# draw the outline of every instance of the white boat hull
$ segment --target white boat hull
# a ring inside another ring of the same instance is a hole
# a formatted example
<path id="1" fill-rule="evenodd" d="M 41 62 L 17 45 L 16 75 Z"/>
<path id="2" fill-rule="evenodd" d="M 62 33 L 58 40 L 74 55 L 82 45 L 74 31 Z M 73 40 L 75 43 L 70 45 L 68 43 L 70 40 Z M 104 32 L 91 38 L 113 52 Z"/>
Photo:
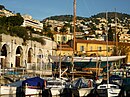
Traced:
<path id="1" fill-rule="evenodd" d="M 60 88 L 52 88 L 50 89 L 51 91 L 52 96 L 59 96 L 61 93 L 62 89 Z"/>
<path id="2" fill-rule="evenodd" d="M 118 85 L 112 84 L 102 84 L 98 86 L 97 87 L 97 91 L 99 96 L 107 95 L 105 96 L 107 97 L 118 97 L 121 91 L 121 89 Z M 105 93 L 105 91 L 106 91 L 106 92 Z"/>
<path id="3" fill-rule="evenodd" d="M 25 88 L 24 92 L 25 94 L 25 96 L 32 96 L 42 94 L 42 89 L 37 89 L 29 88 Z"/>
<path id="4" fill-rule="evenodd" d="M 3 95 L 16 95 L 16 93 L 17 87 L 4 86 L 1 86 L 0 90 L 0 94 Z"/>
<path id="5" fill-rule="evenodd" d="M 89 93 L 90 95 L 90 93 L 93 88 L 80 88 L 79 90 L 78 88 L 79 96 L 82 97 L 87 96 Z"/>
<path id="6" fill-rule="evenodd" d="M 122 89 L 114 89 L 110 88 L 112 89 L 107 89 L 108 97 L 115 97 L 119 96 L 119 94 L 121 90 Z"/>
<path id="7" fill-rule="evenodd" d="M 75 56 L 77 57 L 73 57 L 73 61 L 76 62 L 91 62 L 89 61 L 93 62 L 97 62 L 97 60 L 101 60 L 102 62 L 111 61 L 116 61 L 124 58 L 127 56 L 112 56 L 106 57 L 108 56 L 93 57 L 81 57 Z M 72 58 L 65 56 L 61 58 L 61 61 L 64 62 L 71 62 L 72 60 Z M 60 57 L 58 56 L 51 56 L 49 57 L 53 60 L 51 61 L 58 62 L 59 62 Z"/>

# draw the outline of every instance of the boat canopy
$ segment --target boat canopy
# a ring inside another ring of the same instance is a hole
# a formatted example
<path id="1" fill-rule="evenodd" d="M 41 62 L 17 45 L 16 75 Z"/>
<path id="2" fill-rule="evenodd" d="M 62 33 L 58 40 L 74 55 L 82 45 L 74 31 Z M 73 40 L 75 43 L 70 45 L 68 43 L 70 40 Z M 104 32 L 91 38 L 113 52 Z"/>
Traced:
<path id="1" fill-rule="evenodd" d="M 38 86 L 42 88 L 43 86 L 44 88 L 44 81 L 46 80 L 39 78 L 41 77 L 32 77 L 34 78 L 29 78 L 27 79 L 22 82 L 22 86 L 25 86 L 27 84 L 29 86 Z"/>
<path id="2" fill-rule="evenodd" d="M 92 83 L 92 79 L 79 78 L 77 79 L 73 82 L 72 87 L 77 88 L 87 88 L 88 86 L 88 82 L 91 81 Z"/>

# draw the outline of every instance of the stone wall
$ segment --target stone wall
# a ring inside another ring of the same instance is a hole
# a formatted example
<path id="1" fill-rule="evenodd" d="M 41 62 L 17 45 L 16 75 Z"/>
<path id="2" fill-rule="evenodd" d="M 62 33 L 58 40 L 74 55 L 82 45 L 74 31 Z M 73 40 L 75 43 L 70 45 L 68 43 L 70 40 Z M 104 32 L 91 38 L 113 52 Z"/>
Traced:
<path id="1" fill-rule="evenodd" d="M 48 55 L 54 55 L 52 54 L 56 52 L 52 49 L 56 49 L 56 47 L 57 47 L 55 42 L 48 38 L 44 37 L 43 38 L 45 41 L 46 42 L 45 45 L 40 45 L 42 44 L 35 41 L 30 41 L 32 40 L 27 41 L 26 45 L 23 45 L 23 39 L 22 39 L 18 37 L 13 37 L 9 35 L 1 34 L 0 37 L 0 52 L 1 56 L 5 56 L 5 59 L 1 58 L 1 64 L 2 68 L 19 68 L 23 67 L 27 69 L 35 69 L 39 70 L 46 69 L 51 69 L 50 63 L 48 66 L 49 60 Z"/>

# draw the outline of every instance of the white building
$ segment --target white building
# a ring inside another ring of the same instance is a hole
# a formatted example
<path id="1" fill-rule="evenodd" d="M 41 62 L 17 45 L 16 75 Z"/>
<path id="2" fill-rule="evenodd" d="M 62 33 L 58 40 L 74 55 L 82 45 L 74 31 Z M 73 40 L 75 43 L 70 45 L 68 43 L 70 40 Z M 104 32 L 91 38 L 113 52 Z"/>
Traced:
<path id="1" fill-rule="evenodd" d="M 15 14 L 14 14 L 10 11 L 3 9 L 1 10 L 0 11 L 0 16 L 4 16 L 8 17 L 11 16 L 15 16 Z"/>
<path id="2" fill-rule="evenodd" d="M 43 24 L 41 23 L 39 22 L 41 21 L 35 20 L 31 17 L 33 16 L 27 15 L 22 15 L 22 16 L 24 20 L 23 25 L 22 26 L 26 27 L 30 27 L 34 28 L 35 31 L 37 31 L 41 32 L 43 29 Z"/>

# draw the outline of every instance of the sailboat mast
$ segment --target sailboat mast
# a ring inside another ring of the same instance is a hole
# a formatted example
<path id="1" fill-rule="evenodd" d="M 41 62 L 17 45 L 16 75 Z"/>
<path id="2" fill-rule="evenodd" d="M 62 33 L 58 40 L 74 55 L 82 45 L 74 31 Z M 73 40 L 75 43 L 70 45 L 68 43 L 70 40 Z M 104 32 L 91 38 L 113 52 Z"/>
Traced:
<path id="1" fill-rule="evenodd" d="M 116 55 L 118 55 L 118 43 L 117 30 L 117 17 L 116 8 L 115 11 L 115 29 L 116 41 L 115 40 L 116 44 Z"/>
<path id="2" fill-rule="evenodd" d="M 60 49 L 59 62 L 59 78 L 61 78 L 61 46 L 62 48 L 61 43 L 60 41 Z"/>
<path id="3" fill-rule="evenodd" d="M 73 27 L 74 25 L 73 30 L 73 47 L 72 60 L 72 80 L 74 80 L 74 71 L 73 73 L 74 69 L 74 59 L 73 59 L 75 52 L 75 39 L 76 25 L 76 0 L 74 0 L 73 5 Z"/>
<path id="4" fill-rule="evenodd" d="M 76 0 L 74 0 L 73 9 L 73 16 L 74 14 L 73 19 L 73 27 L 74 25 L 73 34 L 73 52 L 75 55 L 75 38 L 76 26 Z"/>
<path id="5" fill-rule="evenodd" d="M 106 11 L 106 41 L 107 43 L 106 48 L 107 60 L 107 85 L 109 82 L 109 68 L 108 55 L 108 13 Z"/>

